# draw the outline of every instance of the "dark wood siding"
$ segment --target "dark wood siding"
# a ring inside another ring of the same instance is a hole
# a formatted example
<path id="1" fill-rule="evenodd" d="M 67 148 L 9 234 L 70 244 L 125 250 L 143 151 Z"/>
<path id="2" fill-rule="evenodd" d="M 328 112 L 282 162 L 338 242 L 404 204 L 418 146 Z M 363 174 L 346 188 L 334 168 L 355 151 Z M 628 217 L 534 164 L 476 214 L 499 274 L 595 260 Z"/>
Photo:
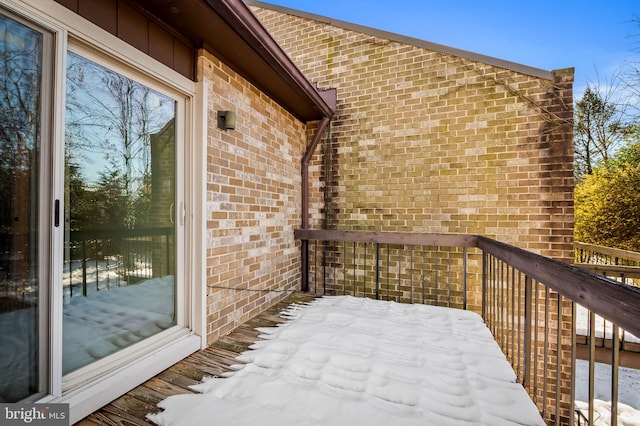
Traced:
<path id="1" fill-rule="evenodd" d="M 194 43 L 164 25 L 160 21 L 136 7 L 134 3 L 130 3 L 123 0 L 55 0 L 55 1 L 114 35 L 141 51 L 178 72 L 191 80 L 195 80 L 196 47 Z"/>

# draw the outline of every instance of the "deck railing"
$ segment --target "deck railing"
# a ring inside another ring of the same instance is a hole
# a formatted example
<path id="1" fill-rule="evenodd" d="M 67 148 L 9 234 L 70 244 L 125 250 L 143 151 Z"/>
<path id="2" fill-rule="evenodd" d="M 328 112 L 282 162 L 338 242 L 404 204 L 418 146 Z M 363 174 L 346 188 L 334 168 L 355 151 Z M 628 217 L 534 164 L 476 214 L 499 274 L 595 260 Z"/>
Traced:
<path id="1" fill-rule="evenodd" d="M 640 252 L 637 252 L 581 242 L 574 242 L 574 265 L 594 272 L 625 284 L 640 287 Z M 596 316 L 595 321 L 595 355 L 598 362 L 607 364 L 611 363 L 610 352 L 615 343 L 619 348 L 619 362 L 622 367 L 637 369 L 640 377 L 640 339 L 620 329 L 618 338 L 614 340 L 614 331 L 608 321 Z M 577 359 L 587 359 L 590 351 L 589 342 L 582 330 L 577 330 Z M 587 318 L 586 313 L 578 307 L 578 316 Z"/>
<path id="2" fill-rule="evenodd" d="M 348 294 L 407 303 L 422 303 L 473 310 L 481 314 L 515 371 L 519 380 L 536 404 L 547 424 L 594 424 L 596 416 L 595 410 L 596 314 L 609 322 L 612 341 L 619 342 L 620 328 L 640 337 L 640 289 L 619 283 L 591 272 L 480 236 L 344 231 L 298 230 L 295 237 L 302 241 L 303 253 L 302 290 L 320 294 Z M 619 345 L 613 344 L 610 350 L 611 425 L 617 425 Z M 583 328 L 588 344 L 586 377 L 576 377 L 576 326 Z M 576 308 L 581 305 L 587 312 L 586 324 L 576 323 Z M 582 399 L 575 403 L 576 394 Z"/>
<path id="3" fill-rule="evenodd" d="M 66 258 L 64 268 L 64 277 L 65 297 L 85 296 L 91 292 L 107 290 L 111 288 L 134 284 L 154 277 L 173 274 L 172 244 L 173 228 L 156 228 L 71 231 L 69 241 L 65 243 Z"/>
<path id="4" fill-rule="evenodd" d="M 597 273 L 627 284 L 640 287 L 640 252 L 637 252 L 581 242 L 574 242 L 574 261 L 576 266 L 593 271 Z"/>

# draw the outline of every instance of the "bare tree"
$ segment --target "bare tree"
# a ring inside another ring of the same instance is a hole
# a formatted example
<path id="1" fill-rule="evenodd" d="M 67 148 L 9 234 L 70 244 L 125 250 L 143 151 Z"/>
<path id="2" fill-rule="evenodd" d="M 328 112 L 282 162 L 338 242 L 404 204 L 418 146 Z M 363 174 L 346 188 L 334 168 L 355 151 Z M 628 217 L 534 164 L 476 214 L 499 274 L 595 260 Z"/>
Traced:
<path id="1" fill-rule="evenodd" d="M 124 227 L 133 228 L 136 222 L 135 207 L 138 194 L 150 175 L 150 138 L 152 133 L 160 130 L 173 115 L 172 102 L 167 98 L 162 98 L 150 89 L 124 76 L 111 71 L 78 56 L 70 55 L 67 73 L 67 120 L 66 125 L 67 151 L 83 158 L 85 175 L 91 174 L 95 185 L 118 178 L 122 192 L 120 198 L 123 205 L 119 217 Z M 110 175 L 108 181 L 103 178 Z"/>
<path id="2" fill-rule="evenodd" d="M 578 182 L 586 175 L 593 173 L 594 168 L 609 161 L 612 156 L 635 131 L 636 127 L 627 115 L 629 105 L 627 101 L 620 98 L 619 83 L 604 86 L 593 84 L 588 85 L 582 97 L 576 102 L 575 109 L 574 138 L 575 175 Z M 621 81 L 614 77 L 611 82 Z"/>

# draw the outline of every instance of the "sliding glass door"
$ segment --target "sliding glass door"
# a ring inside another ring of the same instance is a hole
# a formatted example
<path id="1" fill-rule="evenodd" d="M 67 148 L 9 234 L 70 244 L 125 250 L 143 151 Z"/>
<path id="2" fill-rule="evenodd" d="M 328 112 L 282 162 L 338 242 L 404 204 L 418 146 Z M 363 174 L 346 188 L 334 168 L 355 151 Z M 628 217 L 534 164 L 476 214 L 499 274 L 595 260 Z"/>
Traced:
<path id="1" fill-rule="evenodd" d="M 0 6 L 0 403 L 37 400 L 47 393 L 60 398 L 101 380 L 110 372 L 167 346 L 178 336 L 188 335 L 183 267 L 185 213 L 184 200 L 183 158 L 188 95 L 158 74 L 155 78 L 135 67 L 135 58 L 126 63 L 76 40 L 58 24 L 39 19 L 38 14 L 18 6 L 7 11 L 4 5 Z"/>
<path id="2" fill-rule="evenodd" d="M 128 347 L 176 324 L 175 303 L 176 240 L 175 236 L 176 174 L 176 101 L 131 78 L 75 53 L 67 53 L 65 148 L 65 205 L 63 355 L 63 374 L 69 373 Z"/>
<path id="3" fill-rule="evenodd" d="M 42 108 L 49 95 L 43 87 L 43 69 L 46 63 L 43 54 L 46 34 L 23 21 L 0 13 L 0 298 L 0 391 L 0 402 L 13 402 L 21 400 L 42 391 L 44 385 L 40 378 L 44 376 L 41 360 L 46 350 L 39 345 L 44 336 L 42 323 L 43 305 L 41 274 L 46 261 L 38 256 L 41 245 L 41 200 L 43 192 L 40 183 L 42 154 L 41 148 L 46 118 Z"/>

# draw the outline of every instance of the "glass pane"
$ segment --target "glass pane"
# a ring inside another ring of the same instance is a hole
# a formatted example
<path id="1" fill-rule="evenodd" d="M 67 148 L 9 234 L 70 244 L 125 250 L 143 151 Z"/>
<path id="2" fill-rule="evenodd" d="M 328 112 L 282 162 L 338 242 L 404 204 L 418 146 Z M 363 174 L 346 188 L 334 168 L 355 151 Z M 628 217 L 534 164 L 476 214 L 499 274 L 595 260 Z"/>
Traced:
<path id="1" fill-rule="evenodd" d="M 16 402 L 39 391 L 38 374 L 39 355 L 38 340 L 38 289 L 38 206 L 39 194 L 38 181 L 40 130 L 39 102 L 41 94 L 42 34 L 0 14 L 0 125 L 0 373 L 0 402 Z"/>
<path id="2" fill-rule="evenodd" d="M 68 53 L 65 158 L 65 178 L 66 182 L 63 347 L 63 373 L 68 373 L 127 347 L 176 324 L 174 307 L 175 281 L 175 101 L 149 88 L 75 54 Z"/>

